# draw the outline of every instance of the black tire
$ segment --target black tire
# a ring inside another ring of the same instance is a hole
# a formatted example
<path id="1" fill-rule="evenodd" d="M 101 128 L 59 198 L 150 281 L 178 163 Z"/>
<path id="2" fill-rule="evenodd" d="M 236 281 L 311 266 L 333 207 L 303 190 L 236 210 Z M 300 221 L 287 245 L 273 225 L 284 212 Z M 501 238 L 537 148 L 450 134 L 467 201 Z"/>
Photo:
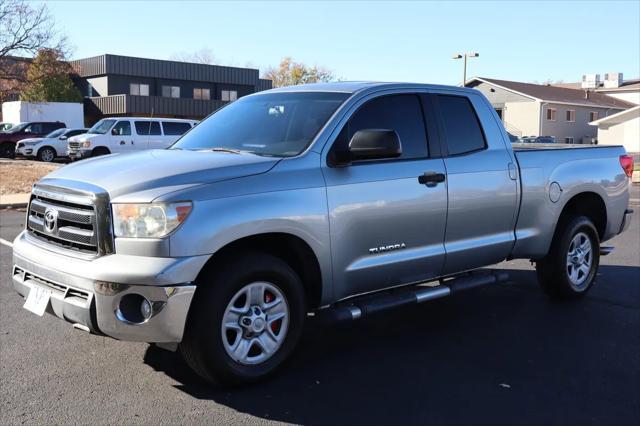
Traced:
<path id="1" fill-rule="evenodd" d="M 559 225 L 551 245 L 550 250 L 546 257 L 536 262 L 536 266 L 538 281 L 542 289 L 551 297 L 561 299 L 574 299 L 582 297 L 593 287 L 599 266 L 600 244 L 598 233 L 591 220 L 584 216 L 578 216 L 569 219 Z M 574 238 L 579 238 L 578 235 L 588 237 L 591 247 L 591 259 L 589 272 L 582 275 L 583 281 L 578 285 L 571 280 L 569 271 L 574 269 L 573 265 L 570 270 L 568 263 L 568 254 Z"/>
<path id="2" fill-rule="evenodd" d="M 47 162 L 51 162 L 56 158 L 57 154 L 55 150 L 51 147 L 45 146 L 47 147 L 43 147 L 38 151 L 37 156 L 37 160 L 40 161 Z"/>
<path id="3" fill-rule="evenodd" d="M 94 149 L 93 148 L 91 156 L 94 157 L 106 155 L 109 155 L 110 153 L 109 149 L 108 149 L 104 147 L 98 147 Z"/>
<path id="4" fill-rule="evenodd" d="M 17 145 L 13 142 L 4 142 L 0 143 L 0 158 L 14 158 L 15 156 L 15 145 Z"/>
<path id="5" fill-rule="evenodd" d="M 201 377 L 212 384 L 225 385 L 236 385 L 258 381 L 267 377 L 281 367 L 294 350 L 301 335 L 306 314 L 305 294 L 300 278 L 288 264 L 279 258 L 260 252 L 249 252 L 241 255 L 234 259 L 228 258 L 201 274 L 198 280 L 198 287 L 191 306 L 183 340 L 180 344 L 179 349 L 187 364 Z M 270 358 L 259 364 L 245 365 L 232 359 L 225 349 L 223 342 L 222 319 L 228 306 L 236 294 L 247 285 L 258 281 L 272 283 L 284 294 L 289 310 L 288 326 L 281 345 Z"/>

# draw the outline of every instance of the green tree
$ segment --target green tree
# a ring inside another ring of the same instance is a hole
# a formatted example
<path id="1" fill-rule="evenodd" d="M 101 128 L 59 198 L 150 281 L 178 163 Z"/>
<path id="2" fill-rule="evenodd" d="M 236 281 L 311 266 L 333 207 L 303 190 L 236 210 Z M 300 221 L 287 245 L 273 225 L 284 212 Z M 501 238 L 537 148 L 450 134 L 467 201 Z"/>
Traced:
<path id="1" fill-rule="evenodd" d="M 62 60 L 62 55 L 58 50 L 52 49 L 41 49 L 37 54 L 27 72 L 26 82 L 20 95 L 20 99 L 24 101 L 39 102 L 82 102 L 82 95 L 71 79 L 70 76 L 73 71 L 70 65 L 66 62 Z"/>
<path id="2" fill-rule="evenodd" d="M 264 77 L 273 81 L 273 87 L 278 87 L 303 84 L 309 83 L 326 82 L 333 81 L 335 78 L 333 72 L 325 68 L 316 66 L 308 66 L 300 62 L 294 62 L 291 57 L 284 57 L 277 68 L 272 67 L 267 70 Z"/>

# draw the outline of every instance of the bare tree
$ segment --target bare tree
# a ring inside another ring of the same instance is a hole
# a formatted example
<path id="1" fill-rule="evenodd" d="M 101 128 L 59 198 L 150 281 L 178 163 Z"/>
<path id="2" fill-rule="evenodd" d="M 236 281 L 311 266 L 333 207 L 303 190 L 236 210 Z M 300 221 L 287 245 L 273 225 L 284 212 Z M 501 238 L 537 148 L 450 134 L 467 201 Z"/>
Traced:
<path id="1" fill-rule="evenodd" d="M 0 102 L 14 99 L 20 91 L 25 82 L 30 59 L 24 57 L 33 57 L 40 49 L 52 49 L 60 53 L 63 58 L 67 56 L 69 52 L 66 38 L 58 33 L 55 29 L 53 19 L 45 5 L 33 6 L 23 0 L 0 0 Z"/>
<path id="2" fill-rule="evenodd" d="M 177 61 L 184 62 L 203 64 L 216 64 L 216 59 L 212 50 L 208 48 L 204 48 L 200 50 L 195 52 L 178 52 L 171 55 L 169 59 Z"/>
<path id="3" fill-rule="evenodd" d="M 43 48 L 54 49 L 64 54 L 68 53 L 66 39 L 55 30 L 53 19 L 45 5 L 35 6 L 35 7 L 23 0 L 0 0 L 0 59 L 10 56 L 35 55 L 37 51 Z"/>

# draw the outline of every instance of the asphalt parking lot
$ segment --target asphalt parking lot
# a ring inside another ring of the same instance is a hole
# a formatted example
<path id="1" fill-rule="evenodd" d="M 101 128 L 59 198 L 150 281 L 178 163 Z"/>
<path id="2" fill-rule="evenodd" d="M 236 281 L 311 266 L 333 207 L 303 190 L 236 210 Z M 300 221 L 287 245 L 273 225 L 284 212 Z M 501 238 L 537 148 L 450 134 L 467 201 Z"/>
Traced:
<path id="1" fill-rule="evenodd" d="M 551 302 L 538 290 L 532 266 L 526 261 L 505 262 L 497 267 L 511 270 L 510 283 L 476 290 L 409 309 L 382 314 L 356 323 L 329 328 L 310 322 L 300 347 L 285 370 L 268 382 L 233 390 L 207 388 L 187 369 L 177 355 L 145 344 L 122 342 L 86 334 L 52 317 L 39 318 L 22 308 L 23 300 L 10 288 L 11 249 L 0 244 L 0 424 L 33 423 L 46 424 L 73 423 L 168 424 L 185 423 L 251 424 L 272 421 L 305 424 L 582 424 L 640 425 L 640 203 L 631 205 L 636 211 L 629 231 L 609 242 L 617 251 L 602 259 L 597 285 L 582 302 Z M 24 212 L 2 211 L 0 215 L 0 237 L 11 241 L 23 228 Z M 639 200 L 640 187 L 634 185 L 632 199 Z"/>

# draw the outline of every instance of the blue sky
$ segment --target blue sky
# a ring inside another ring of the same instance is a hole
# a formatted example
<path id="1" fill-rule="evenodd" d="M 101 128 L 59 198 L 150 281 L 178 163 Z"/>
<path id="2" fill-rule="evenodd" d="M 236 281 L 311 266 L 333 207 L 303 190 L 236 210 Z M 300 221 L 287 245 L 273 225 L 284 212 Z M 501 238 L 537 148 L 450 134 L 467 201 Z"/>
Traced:
<path id="1" fill-rule="evenodd" d="M 481 57 L 470 60 L 468 74 L 528 82 L 552 80 L 577 81 L 585 73 L 623 72 L 626 78 L 640 77 L 640 0 L 628 1 L 509 2 L 505 1 L 487 2 L 206 2 L 151 1 L 145 2 L 47 2 L 60 30 L 66 33 L 75 49 L 73 56 L 78 58 L 108 53 L 164 59 L 178 52 L 211 49 L 220 64 L 243 66 L 248 64 L 263 69 L 278 63 L 283 56 L 291 56 L 296 60 L 328 67 L 341 79 L 427 82 L 456 85 L 462 78 L 462 61 L 450 59 L 455 52 L 478 51 Z"/>

